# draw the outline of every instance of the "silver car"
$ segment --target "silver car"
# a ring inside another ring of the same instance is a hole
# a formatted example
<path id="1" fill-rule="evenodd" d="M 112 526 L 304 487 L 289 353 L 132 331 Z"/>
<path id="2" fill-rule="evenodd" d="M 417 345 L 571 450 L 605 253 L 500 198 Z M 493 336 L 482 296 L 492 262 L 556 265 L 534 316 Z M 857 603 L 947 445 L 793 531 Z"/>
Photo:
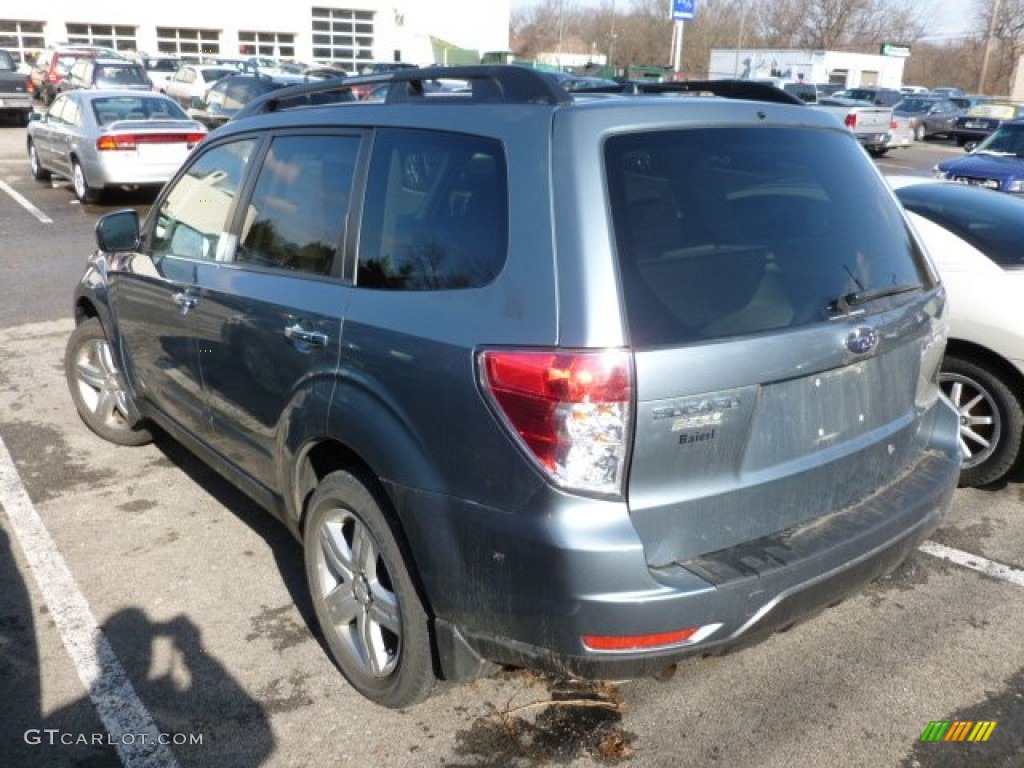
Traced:
<path id="1" fill-rule="evenodd" d="M 96 203 L 108 187 L 161 186 L 177 171 L 193 147 L 206 136 L 206 127 L 190 119 L 173 100 L 163 95 L 130 91 L 98 91 L 76 90 L 59 95 L 45 113 L 34 116 L 28 128 L 27 149 L 32 176 L 39 181 L 54 175 L 72 180 L 76 197 L 83 203 Z"/>

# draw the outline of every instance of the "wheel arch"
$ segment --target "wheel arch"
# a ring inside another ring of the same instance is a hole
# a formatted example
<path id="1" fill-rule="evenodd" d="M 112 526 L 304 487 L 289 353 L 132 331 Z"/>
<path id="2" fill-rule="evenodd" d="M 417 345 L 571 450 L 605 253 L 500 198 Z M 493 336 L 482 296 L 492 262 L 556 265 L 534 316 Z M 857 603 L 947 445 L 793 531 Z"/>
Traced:
<path id="1" fill-rule="evenodd" d="M 970 341 L 951 338 L 947 343 L 945 355 L 968 360 L 989 370 L 994 374 L 998 375 L 1016 395 L 1019 401 L 1024 405 L 1024 374 L 1006 358 L 988 348 Z"/>

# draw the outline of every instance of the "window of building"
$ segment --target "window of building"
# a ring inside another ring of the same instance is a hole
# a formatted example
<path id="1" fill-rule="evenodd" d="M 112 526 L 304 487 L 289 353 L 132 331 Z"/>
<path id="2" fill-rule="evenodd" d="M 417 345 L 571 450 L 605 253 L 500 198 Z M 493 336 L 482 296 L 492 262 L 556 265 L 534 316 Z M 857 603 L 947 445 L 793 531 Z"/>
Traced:
<path id="1" fill-rule="evenodd" d="M 374 11 L 369 11 L 313 7 L 312 12 L 312 26 L 313 58 L 320 63 L 334 65 L 346 70 L 359 70 L 363 64 L 370 62 L 373 58 L 372 51 L 374 39 Z"/>
<path id="2" fill-rule="evenodd" d="M 235 260 L 241 263 L 294 270 L 310 274 L 329 275 L 338 251 L 348 211 L 353 174 L 361 139 L 354 136 L 285 136 L 274 140 L 262 166 L 246 215 Z"/>
<path id="3" fill-rule="evenodd" d="M 265 56 L 277 58 L 295 58 L 295 35 L 290 33 L 283 33 L 259 31 L 252 31 L 240 30 L 239 35 L 239 54 L 253 56 Z"/>
<path id="4" fill-rule="evenodd" d="M 7 49 L 19 62 L 26 62 L 29 54 L 45 48 L 44 23 L 40 21 L 28 21 L 0 19 L 0 48 Z"/>
<path id="5" fill-rule="evenodd" d="M 118 50 L 137 50 L 137 29 L 133 26 L 121 26 L 70 22 L 66 25 L 69 44 L 81 44 L 102 46 Z"/>
<path id="6" fill-rule="evenodd" d="M 505 265 L 508 243 L 508 197 L 506 163 L 502 144 L 497 140 L 460 134 L 411 130 L 387 129 L 378 131 L 373 150 L 360 239 L 357 282 L 362 287 L 395 290 L 436 290 L 480 287 L 491 282 Z"/>
<path id="7" fill-rule="evenodd" d="M 157 27 L 157 48 L 160 53 L 180 55 L 192 59 L 196 59 L 206 55 L 213 55 L 220 54 L 220 31 L 208 29 Z"/>

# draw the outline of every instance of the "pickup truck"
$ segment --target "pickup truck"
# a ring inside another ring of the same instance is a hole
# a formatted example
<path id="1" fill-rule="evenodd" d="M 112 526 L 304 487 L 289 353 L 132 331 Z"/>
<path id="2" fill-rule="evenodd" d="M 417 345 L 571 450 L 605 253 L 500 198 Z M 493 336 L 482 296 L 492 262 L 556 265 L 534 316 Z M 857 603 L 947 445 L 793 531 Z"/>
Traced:
<path id="1" fill-rule="evenodd" d="M 16 118 L 23 125 L 27 125 L 29 121 L 29 116 L 33 110 L 32 100 L 26 85 L 27 76 L 18 70 L 17 64 L 11 55 L 6 50 L 0 50 L 0 116 Z"/>
<path id="2" fill-rule="evenodd" d="M 893 110 L 889 107 L 876 106 L 864 101 L 833 97 L 820 99 L 809 108 L 825 111 L 835 115 L 839 121 L 849 128 L 864 147 L 873 157 L 879 157 L 885 154 L 892 145 L 890 133 L 893 121 Z"/>

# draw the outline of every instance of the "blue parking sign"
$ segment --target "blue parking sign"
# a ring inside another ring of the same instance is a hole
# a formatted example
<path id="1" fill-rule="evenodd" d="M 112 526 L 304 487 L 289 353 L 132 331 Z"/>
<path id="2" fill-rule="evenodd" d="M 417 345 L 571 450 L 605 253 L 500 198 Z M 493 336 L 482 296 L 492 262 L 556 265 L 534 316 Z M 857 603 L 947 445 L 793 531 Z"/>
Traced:
<path id="1" fill-rule="evenodd" d="M 672 20 L 676 21 L 693 19 L 695 14 L 695 0 L 673 0 L 672 11 Z"/>

